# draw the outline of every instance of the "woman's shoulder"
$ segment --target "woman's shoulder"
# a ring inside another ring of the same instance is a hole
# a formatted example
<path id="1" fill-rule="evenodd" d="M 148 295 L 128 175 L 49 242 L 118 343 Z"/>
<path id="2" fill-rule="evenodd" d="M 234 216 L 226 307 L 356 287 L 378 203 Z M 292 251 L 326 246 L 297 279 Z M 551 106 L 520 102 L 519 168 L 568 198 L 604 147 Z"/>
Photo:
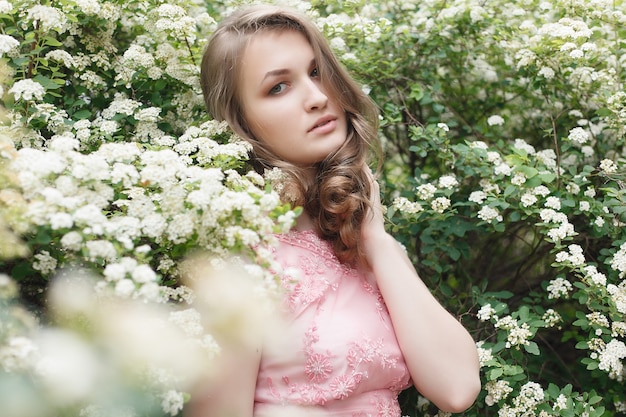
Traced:
<path id="1" fill-rule="evenodd" d="M 327 241 L 319 237 L 315 231 L 311 229 L 301 230 L 293 229 L 286 233 L 275 235 L 280 243 L 279 248 L 290 247 L 315 253 L 326 258 L 335 258 L 335 257 L 331 244 Z"/>

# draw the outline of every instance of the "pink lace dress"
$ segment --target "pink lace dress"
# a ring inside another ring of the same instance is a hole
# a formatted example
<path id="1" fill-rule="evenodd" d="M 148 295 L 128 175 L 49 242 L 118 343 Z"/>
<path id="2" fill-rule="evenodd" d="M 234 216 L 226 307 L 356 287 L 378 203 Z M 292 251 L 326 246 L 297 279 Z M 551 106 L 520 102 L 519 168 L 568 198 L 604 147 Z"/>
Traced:
<path id="1" fill-rule="evenodd" d="M 312 231 L 294 232 L 279 236 L 280 248 L 275 253 L 276 259 L 283 266 L 282 283 L 286 290 L 284 299 L 289 316 L 288 326 L 281 336 L 271 338 L 264 348 L 257 381 L 254 417 L 298 416 L 373 417 L 399 417 L 401 413 L 398 401 L 398 393 L 409 386 L 409 374 L 395 336 L 387 309 L 371 274 L 342 265 L 334 255 L 329 244 L 318 238 Z"/>

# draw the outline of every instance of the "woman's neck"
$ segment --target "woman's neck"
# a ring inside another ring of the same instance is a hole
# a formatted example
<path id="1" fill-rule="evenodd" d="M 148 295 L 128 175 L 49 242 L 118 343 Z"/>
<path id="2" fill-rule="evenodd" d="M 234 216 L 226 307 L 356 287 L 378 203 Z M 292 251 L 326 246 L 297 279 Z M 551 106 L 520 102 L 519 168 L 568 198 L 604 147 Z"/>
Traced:
<path id="1" fill-rule="evenodd" d="M 315 230 L 314 224 L 312 219 L 311 218 L 307 213 L 303 212 L 296 220 L 296 223 L 294 227 L 295 230 L 300 231 Z"/>

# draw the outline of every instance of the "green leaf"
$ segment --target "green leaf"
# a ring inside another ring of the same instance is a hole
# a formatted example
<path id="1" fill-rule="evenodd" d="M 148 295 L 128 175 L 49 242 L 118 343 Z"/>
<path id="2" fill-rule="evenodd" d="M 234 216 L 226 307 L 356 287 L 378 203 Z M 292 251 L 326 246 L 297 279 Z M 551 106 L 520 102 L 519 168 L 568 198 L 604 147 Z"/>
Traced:
<path id="1" fill-rule="evenodd" d="M 496 380 L 501 376 L 502 376 L 504 372 L 502 368 L 494 368 L 496 369 L 491 369 L 487 374 L 487 379 L 491 381 Z"/>
<path id="2" fill-rule="evenodd" d="M 63 43 L 52 37 L 48 36 L 47 36 L 43 38 L 43 42 L 45 46 L 46 45 L 55 47 L 59 47 L 63 46 Z"/>
<path id="3" fill-rule="evenodd" d="M 529 353 L 537 356 L 540 355 L 540 351 L 538 345 L 534 342 L 530 341 L 529 344 L 525 345 L 524 346 L 525 351 Z"/>

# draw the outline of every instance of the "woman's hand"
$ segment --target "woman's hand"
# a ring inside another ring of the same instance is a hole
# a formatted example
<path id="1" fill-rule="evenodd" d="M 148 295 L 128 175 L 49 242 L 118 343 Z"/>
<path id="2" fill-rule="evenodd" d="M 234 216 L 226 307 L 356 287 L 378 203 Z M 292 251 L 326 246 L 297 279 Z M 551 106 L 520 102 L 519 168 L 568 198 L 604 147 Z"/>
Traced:
<path id="1" fill-rule="evenodd" d="M 365 167 L 364 170 L 369 181 L 370 187 L 370 206 L 365 215 L 361 228 L 361 236 L 366 257 L 369 261 L 371 255 L 376 249 L 376 247 L 386 240 L 389 236 L 386 231 L 384 225 L 384 209 L 381 203 L 380 194 L 380 187 L 369 167 Z"/>

